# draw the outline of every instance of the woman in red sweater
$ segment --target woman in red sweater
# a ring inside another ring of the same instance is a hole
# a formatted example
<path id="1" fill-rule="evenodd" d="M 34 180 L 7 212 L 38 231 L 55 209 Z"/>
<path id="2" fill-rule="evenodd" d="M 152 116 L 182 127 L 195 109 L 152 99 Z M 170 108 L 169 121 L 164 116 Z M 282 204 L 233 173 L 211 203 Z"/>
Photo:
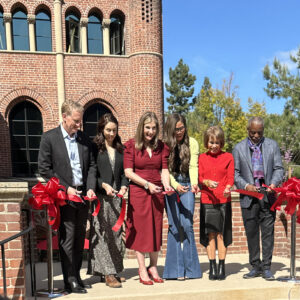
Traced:
<path id="1" fill-rule="evenodd" d="M 204 144 L 208 151 L 199 156 L 199 182 L 202 186 L 201 195 L 200 230 L 200 243 L 206 247 L 208 256 L 210 263 L 209 280 L 225 280 L 225 261 L 227 246 L 231 244 L 232 240 L 231 199 L 230 194 L 230 190 L 234 182 L 234 162 L 232 154 L 222 151 L 225 142 L 223 129 L 217 126 L 212 126 L 205 131 L 204 136 Z M 219 261 L 218 270 L 216 263 L 216 247 L 215 240 L 217 239 Z"/>

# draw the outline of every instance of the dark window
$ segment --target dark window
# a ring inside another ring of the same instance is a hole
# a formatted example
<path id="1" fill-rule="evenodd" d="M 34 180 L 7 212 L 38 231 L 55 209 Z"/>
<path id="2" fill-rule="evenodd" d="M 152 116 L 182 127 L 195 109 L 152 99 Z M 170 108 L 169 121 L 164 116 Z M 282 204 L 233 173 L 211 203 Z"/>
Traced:
<path id="1" fill-rule="evenodd" d="M 83 131 L 88 135 L 91 140 L 95 137 L 97 128 L 97 124 L 101 116 L 106 113 L 111 113 L 111 111 L 106 107 L 98 103 L 95 103 L 87 108 L 84 113 L 83 118 Z"/>
<path id="2" fill-rule="evenodd" d="M 66 18 L 66 48 L 68 53 L 79 53 L 80 51 L 80 25 L 79 18 L 73 14 L 69 14 Z"/>
<path id="3" fill-rule="evenodd" d="M 123 30 L 124 26 L 122 17 L 118 15 L 114 15 L 111 17 L 110 30 L 110 52 L 111 54 L 120 55 L 125 53 L 124 48 Z"/>
<path id="4" fill-rule="evenodd" d="M 3 16 L 3 12 L 0 11 L 0 50 L 5 50 L 6 48 L 6 44 L 5 29 Z"/>
<path id="5" fill-rule="evenodd" d="M 30 102 L 24 101 L 15 106 L 12 110 L 9 116 L 9 120 L 11 144 L 11 150 L 13 173 L 14 176 L 32 176 L 38 174 L 38 155 L 40 142 L 43 131 L 42 117 L 40 112 L 36 106 Z"/>
<path id="6" fill-rule="evenodd" d="M 100 18 L 99 19 L 96 15 L 92 15 L 89 17 L 88 26 L 88 53 L 92 53 L 101 54 L 103 53 L 103 43 L 102 26 Z"/>
<path id="7" fill-rule="evenodd" d="M 13 14 L 12 19 L 12 27 L 13 45 L 13 49 L 16 50 L 22 50 L 29 51 L 29 37 L 28 30 L 27 15 L 22 10 L 18 10 Z"/>
<path id="8" fill-rule="evenodd" d="M 40 11 L 36 16 L 35 28 L 36 40 L 36 50 L 39 51 L 52 51 L 52 45 L 51 24 L 51 20 L 50 16 L 47 12 L 43 11 Z"/>

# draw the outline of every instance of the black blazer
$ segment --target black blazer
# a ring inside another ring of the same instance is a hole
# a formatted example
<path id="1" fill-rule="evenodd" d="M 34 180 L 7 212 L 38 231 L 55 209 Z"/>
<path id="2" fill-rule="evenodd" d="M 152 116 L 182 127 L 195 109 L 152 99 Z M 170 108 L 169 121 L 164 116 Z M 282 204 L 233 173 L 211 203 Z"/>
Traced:
<path id="1" fill-rule="evenodd" d="M 72 185 L 72 171 L 67 149 L 60 126 L 44 133 L 41 140 L 38 159 L 39 173 L 43 178 L 48 180 L 52 177 L 57 177 L 62 185 L 67 188 Z M 83 185 L 86 190 L 92 189 L 95 190 L 96 186 L 96 168 L 94 156 L 92 150 L 93 150 L 91 141 L 85 136 L 83 132 L 79 131 L 77 133 L 77 142 L 83 178 Z"/>
<path id="2" fill-rule="evenodd" d="M 125 177 L 123 165 L 123 154 L 122 154 L 117 151 L 115 153 L 115 163 L 114 172 L 113 174 L 107 151 L 103 151 L 105 152 L 99 152 L 97 156 L 97 171 L 98 169 L 97 175 L 98 187 L 101 194 L 105 194 L 106 196 L 106 192 L 102 187 L 102 183 L 106 183 L 112 186 L 113 186 L 114 179 L 116 183 L 116 188 L 119 192 L 121 186 L 128 186 L 128 179 Z"/>

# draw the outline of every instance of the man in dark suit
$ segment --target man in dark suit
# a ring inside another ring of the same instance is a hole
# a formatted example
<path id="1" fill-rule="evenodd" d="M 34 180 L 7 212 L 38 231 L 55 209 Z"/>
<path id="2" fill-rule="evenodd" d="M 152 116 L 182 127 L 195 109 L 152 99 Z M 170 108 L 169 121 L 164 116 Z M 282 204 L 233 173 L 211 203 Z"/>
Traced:
<path id="1" fill-rule="evenodd" d="M 51 177 L 57 177 L 61 185 L 66 188 L 68 195 L 73 195 L 93 197 L 96 184 L 96 167 L 92 149 L 92 145 L 88 138 L 80 130 L 82 124 L 83 108 L 80 104 L 70 101 L 65 101 L 61 106 L 62 120 L 61 125 L 43 134 L 41 141 L 38 162 L 40 175 L 48 181 Z M 87 293 L 86 289 L 92 286 L 83 283 L 80 276 L 80 268 L 81 268 L 89 203 L 83 200 L 81 204 L 69 201 L 67 205 L 60 207 L 61 218 L 59 230 L 59 244 L 62 269 L 64 280 L 65 288 L 67 292 L 82 293 Z"/>
<path id="2" fill-rule="evenodd" d="M 258 117 L 252 117 L 248 122 L 248 137 L 236 145 L 233 151 L 235 166 L 235 184 L 238 189 L 244 189 L 248 191 L 263 192 L 265 195 L 263 201 L 249 196 L 243 195 L 240 196 L 240 202 L 243 220 L 246 233 L 249 252 L 249 261 L 252 267 L 251 271 L 242 277 L 246 279 L 261 276 L 267 280 L 273 280 L 275 279 L 270 269 L 274 242 L 274 225 L 276 213 L 270 209 L 275 200 L 274 193 L 269 189 L 265 190 L 261 187 L 263 183 L 273 188 L 279 185 L 283 178 L 284 171 L 279 148 L 277 143 L 273 140 L 263 136 L 264 128 L 264 123 L 262 118 Z M 260 230 L 261 232 L 262 254 L 262 262 L 260 258 Z"/>

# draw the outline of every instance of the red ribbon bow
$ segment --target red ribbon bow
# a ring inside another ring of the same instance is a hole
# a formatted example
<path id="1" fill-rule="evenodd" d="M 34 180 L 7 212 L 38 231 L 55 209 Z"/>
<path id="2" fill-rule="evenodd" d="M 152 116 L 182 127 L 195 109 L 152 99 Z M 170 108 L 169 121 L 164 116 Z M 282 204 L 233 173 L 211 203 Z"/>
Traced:
<path id="1" fill-rule="evenodd" d="M 275 209 L 279 210 L 281 205 L 284 200 L 288 201 L 285 208 L 285 212 L 291 215 L 293 215 L 296 209 L 296 205 L 300 203 L 300 180 L 294 177 L 289 179 L 281 185 L 283 186 L 279 188 L 270 189 L 273 190 L 277 195 L 279 194 L 274 204 L 272 205 L 271 210 L 275 211 Z M 297 215 L 297 222 L 300 223 L 300 211 L 298 208 Z M 265 185 L 264 185 L 265 187 L 269 188 L 271 188 Z"/>
<path id="2" fill-rule="evenodd" d="M 65 200 L 69 200 L 74 202 L 81 203 L 84 201 L 81 198 L 75 195 L 67 195 L 65 187 L 59 184 L 59 178 L 53 177 L 47 182 L 46 186 L 39 182 L 34 186 L 33 185 L 32 191 L 33 197 L 29 198 L 29 203 L 33 209 L 42 210 L 45 204 L 47 207 L 48 219 L 48 223 L 51 225 L 53 230 L 57 230 L 59 226 L 60 222 L 60 211 L 59 206 L 63 206 L 66 205 Z M 98 214 L 100 207 L 100 203 L 96 196 L 91 198 L 87 197 L 82 197 L 86 200 L 98 200 L 97 206 L 93 214 L 94 217 Z"/>
<path id="3" fill-rule="evenodd" d="M 126 200 L 125 200 L 123 195 L 119 194 L 115 195 L 120 198 L 121 200 L 122 198 L 122 206 L 121 210 L 120 215 L 116 223 L 112 228 L 113 231 L 117 232 L 121 227 L 123 223 L 125 218 L 126 208 Z"/>

